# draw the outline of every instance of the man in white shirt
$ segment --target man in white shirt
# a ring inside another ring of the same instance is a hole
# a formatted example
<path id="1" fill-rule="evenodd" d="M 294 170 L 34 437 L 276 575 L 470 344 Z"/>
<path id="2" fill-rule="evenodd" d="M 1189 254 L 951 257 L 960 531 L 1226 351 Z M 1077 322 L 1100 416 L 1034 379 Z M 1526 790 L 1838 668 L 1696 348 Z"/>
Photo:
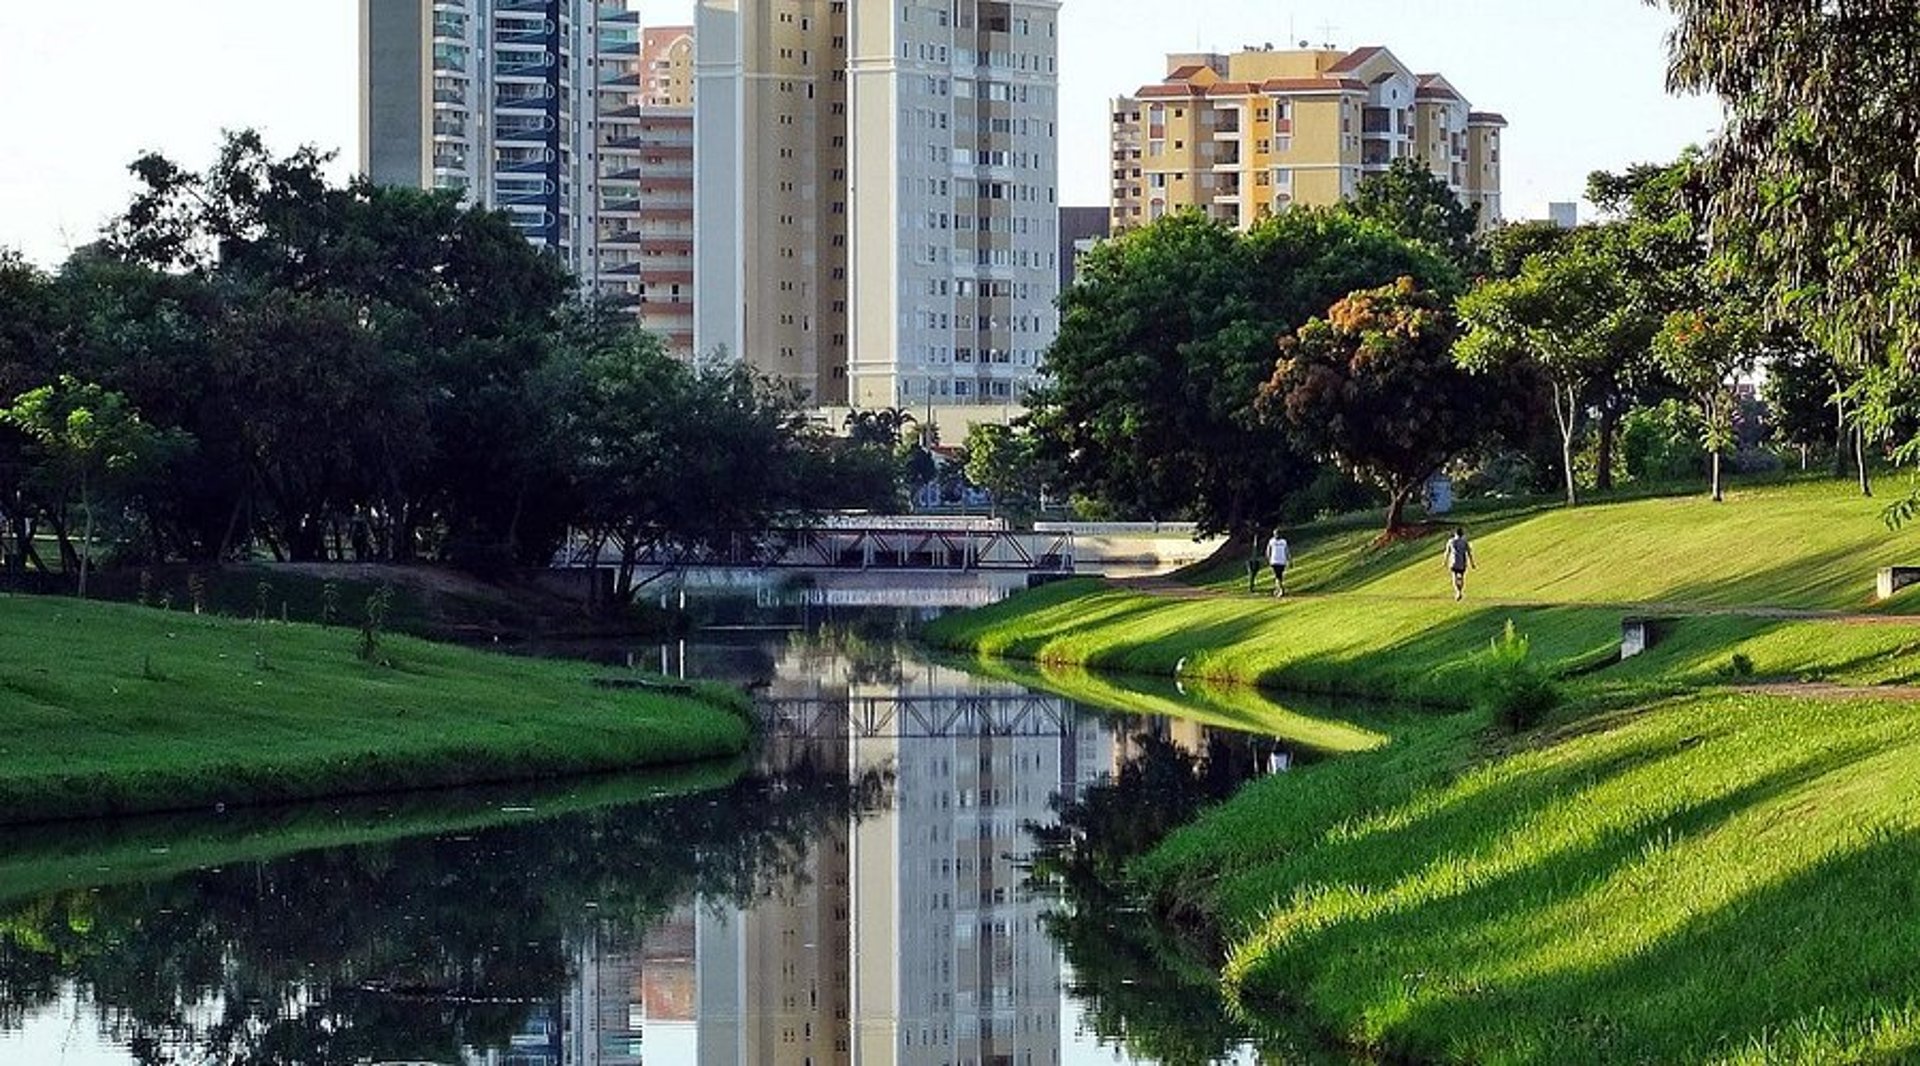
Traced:
<path id="1" fill-rule="evenodd" d="M 1273 573 L 1275 581 L 1274 597 L 1284 597 L 1284 573 L 1290 562 L 1290 553 L 1288 541 L 1284 537 L 1281 530 L 1276 528 L 1268 545 L 1268 561 Z"/>

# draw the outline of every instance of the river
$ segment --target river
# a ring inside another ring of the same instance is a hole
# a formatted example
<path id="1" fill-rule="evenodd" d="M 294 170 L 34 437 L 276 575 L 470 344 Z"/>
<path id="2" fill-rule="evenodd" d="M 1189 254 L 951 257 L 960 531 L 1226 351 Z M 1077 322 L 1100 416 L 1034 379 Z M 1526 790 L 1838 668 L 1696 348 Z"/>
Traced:
<path id="1" fill-rule="evenodd" d="M 769 730 L 750 762 L 669 774 L 14 831 L 0 842 L 0 1063 L 106 1066 L 158 1063 L 457 1063 L 463 1066 L 636 1066 L 642 1064 L 1024 1066 L 1159 1063 L 1149 1048 L 1179 1048 L 1182 1061 L 1258 1062 L 1204 986 L 1168 987 L 1155 966 L 1114 961 L 1130 920 L 1069 902 L 1035 875 L 1034 849 L 1069 805 L 1142 760 L 1204 758 L 1223 788 L 1312 754 L 1283 742 L 1140 713 L 1130 691 L 1069 701 L 1014 674 L 934 661 L 900 640 L 903 613 L 813 606 L 732 615 L 740 625 L 663 647 L 593 649 L 606 661 L 752 685 Z M 1138 690 L 1155 707 L 1186 698 L 1171 685 Z"/>

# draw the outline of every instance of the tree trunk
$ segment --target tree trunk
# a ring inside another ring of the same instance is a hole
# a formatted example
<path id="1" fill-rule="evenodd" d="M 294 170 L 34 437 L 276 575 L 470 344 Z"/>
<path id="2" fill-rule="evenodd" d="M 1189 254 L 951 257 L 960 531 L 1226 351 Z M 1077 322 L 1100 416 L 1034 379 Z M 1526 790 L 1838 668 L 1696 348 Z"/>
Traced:
<path id="1" fill-rule="evenodd" d="M 1721 476 L 1722 464 L 1722 456 L 1720 450 L 1716 448 L 1711 455 L 1711 476 L 1712 498 L 1714 502 L 1724 502 Z"/>
<path id="2" fill-rule="evenodd" d="M 1610 401 L 1602 406 L 1599 416 L 1596 461 L 1595 489 L 1603 493 L 1613 489 L 1612 468 L 1616 433 L 1618 429 L 1619 413 L 1615 405 Z"/>
<path id="3" fill-rule="evenodd" d="M 1578 503 L 1575 471 L 1573 461 L 1573 444 L 1575 420 L 1577 416 L 1577 398 L 1575 387 L 1555 385 L 1553 389 L 1554 410 L 1561 434 L 1563 467 L 1568 506 L 1574 506 Z"/>
<path id="4" fill-rule="evenodd" d="M 1871 498 L 1873 494 L 1866 455 L 1866 444 L 1864 428 L 1856 426 L 1854 430 L 1853 448 L 1857 467 L 1859 486 L 1864 496 Z"/>
<path id="5" fill-rule="evenodd" d="M 1389 537 L 1404 528 L 1404 513 L 1407 505 L 1418 487 L 1418 483 L 1397 489 L 1393 492 L 1387 513 L 1385 532 Z"/>
<path id="6" fill-rule="evenodd" d="M 1832 465 L 1832 474 L 1835 479 L 1842 479 L 1847 477 L 1848 454 L 1851 449 L 1851 434 L 1847 421 L 1844 406 L 1836 400 L 1835 405 L 1836 412 L 1834 450 Z"/>
<path id="7" fill-rule="evenodd" d="M 83 517 L 83 531 L 80 555 L 78 586 L 79 599 L 86 599 L 94 525 L 93 510 L 87 485 L 82 482 L 81 502 Z"/>

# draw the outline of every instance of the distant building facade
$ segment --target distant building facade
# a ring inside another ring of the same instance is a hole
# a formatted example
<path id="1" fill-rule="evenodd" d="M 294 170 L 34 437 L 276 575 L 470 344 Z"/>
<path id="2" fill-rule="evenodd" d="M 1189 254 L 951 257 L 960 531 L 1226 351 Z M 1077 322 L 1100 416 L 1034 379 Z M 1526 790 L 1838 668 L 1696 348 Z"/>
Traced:
<path id="1" fill-rule="evenodd" d="M 691 47 L 684 26 L 643 39 L 638 13 L 610 0 L 360 0 L 360 167 L 377 184 L 458 190 L 467 201 L 503 212 L 530 241 L 555 253 L 593 295 L 631 311 L 685 355 L 692 345 L 692 119 L 685 103 L 663 108 L 643 107 L 656 87 L 691 86 Z M 659 39 L 657 54 L 645 53 L 643 43 Z"/>
<path id="2" fill-rule="evenodd" d="M 796 384 L 819 405 L 934 407 L 1011 404 L 1024 395 L 1057 328 L 1057 0 L 785 0 L 699 0 L 695 29 L 698 256 L 696 346 L 702 353 L 725 350 L 765 372 Z"/>
<path id="3" fill-rule="evenodd" d="M 1548 220 L 1555 225 L 1564 229 L 1573 229 L 1579 225 L 1579 214 L 1577 202 L 1550 202 L 1548 206 Z"/>
<path id="4" fill-rule="evenodd" d="M 1079 260 L 1096 243 L 1110 234 L 1110 211 L 1102 207 L 1061 207 L 1059 214 L 1059 259 L 1061 292 L 1068 290 L 1077 276 Z"/>
<path id="5" fill-rule="evenodd" d="M 1229 55 L 1206 53 L 1169 55 L 1165 79 L 1111 101 L 1111 227 L 1116 232 L 1144 225 L 1167 213 L 1192 207 L 1242 228 L 1293 205 L 1329 205 L 1352 196 L 1363 176 L 1384 171 L 1398 158 L 1420 159 L 1490 226 L 1501 220 L 1500 138 L 1507 121 L 1497 113 L 1473 110 L 1466 97 L 1442 75 L 1416 73 L 1383 46 L 1356 49 L 1248 50 Z"/>

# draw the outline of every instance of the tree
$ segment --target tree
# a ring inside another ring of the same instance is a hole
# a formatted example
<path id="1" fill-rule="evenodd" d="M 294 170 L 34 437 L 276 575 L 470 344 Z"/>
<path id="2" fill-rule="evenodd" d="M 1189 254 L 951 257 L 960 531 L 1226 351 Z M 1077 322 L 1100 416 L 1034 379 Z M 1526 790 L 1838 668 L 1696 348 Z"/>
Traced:
<path id="1" fill-rule="evenodd" d="M 671 357 L 658 337 L 634 329 L 600 335 L 592 349 L 579 353 L 578 392 L 570 431 L 578 459 L 576 478 L 583 524 L 596 544 L 611 544 L 619 554 L 615 590 L 621 599 L 632 596 L 641 559 L 651 548 L 686 559 L 740 532 L 760 529 L 804 502 L 798 474 L 807 468 L 804 422 L 797 395 L 756 376 L 740 364 L 689 366 Z"/>
<path id="2" fill-rule="evenodd" d="M 1663 371 L 1692 396 L 1700 417 L 1702 440 L 1710 455 L 1712 500 L 1722 502 L 1721 455 L 1733 444 L 1736 398 L 1733 392 L 1734 374 L 1752 368 L 1760 332 L 1754 311 L 1738 302 L 1730 300 L 1709 308 L 1677 311 L 1669 316 L 1654 340 L 1653 349 Z"/>
<path id="3" fill-rule="evenodd" d="M 1717 247 L 1735 260 L 1744 276 L 1764 279 L 1770 311 L 1799 323 L 1808 337 L 1849 363 L 1893 360 L 1911 366 L 1920 350 L 1920 252 L 1913 239 L 1920 226 L 1920 110 L 1913 107 L 1912 86 L 1920 81 L 1920 6 L 1911 0 L 1768 4 L 1745 0 L 1665 0 L 1680 20 L 1671 40 L 1670 87 L 1716 94 L 1729 115 L 1708 159 L 1709 218 Z"/>
<path id="4" fill-rule="evenodd" d="M 325 181 L 326 156 L 307 147 L 278 158 L 251 130 L 227 135 L 213 166 L 197 173 L 156 155 L 141 158 L 132 168 L 143 187 L 110 231 L 107 250 L 123 268 L 173 271 L 218 293 L 218 305 L 205 316 L 242 335 L 247 322 L 283 311 L 286 293 L 342 310 L 364 325 L 371 348 L 355 364 L 402 391 L 380 406 L 407 412 L 390 430 L 424 421 L 425 433 L 378 450 L 389 461 L 367 469 L 355 497 L 327 508 L 352 515 L 388 559 L 407 562 L 427 543 L 457 564 L 483 570 L 548 559 L 568 524 L 565 478 L 554 478 L 559 412 L 546 398 L 574 283 L 554 256 L 527 243 L 503 214 L 462 207 L 457 193 L 379 187 L 360 180 L 340 188 Z M 329 395 L 344 395 L 363 385 L 343 380 L 346 362 L 330 371 L 323 361 L 307 364 Z M 237 409 L 231 398 L 210 397 L 203 410 L 228 417 Z M 272 513 L 250 495 L 243 501 L 249 514 Z M 310 548 L 314 519 L 309 515 L 300 539 Z M 156 398 L 144 389 L 137 396 L 143 407 Z"/>
<path id="5" fill-rule="evenodd" d="M 971 425 L 965 444 L 967 459 L 965 466 L 966 480 L 992 494 L 996 509 L 1033 506 L 1039 501 L 1043 488 L 1043 467 L 1031 433 L 1024 429 L 996 423 Z"/>
<path id="6" fill-rule="evenodd" d="M 1405 507 L 1426 480 L 1449 460 L 1491 430 L 1486 385 L 1457 366 L 1451 353 L 1458 333 L 1441 297 L 1404 277 L 1394 284 L 1354 293 L 1280 343 L 1281 355 L 1262 396 L 1273 417 L 1283 417 L 1296 433 L 1350 472 L 1379 486 L 1388 496 L 1386 535 L 1401 531 Z"/>
<path id="7" fill-rule="evenodd" d="M 1780 442 L 1800 450 L 1802 470 L 1807 468 L 1810 450 L 1832 447 L 1835 477 L 1845 476 L 1845 464 L 1853 431 L 1846 416 L 1844 393 L 1853 383 L 1851 372 L 1825 351 L 1809 344 L 1781 346 L 1767 362 L 1763 395 L 1769 407 L 1775 435 Z"/>
<path id="8" fill-rule="evenodd" d="M 1560 438 L 1566 500 L 1570 506 L 1578 502 L 1573 448 L 1579 423 L 1594 393 L 1613 394 L 1630 361 L 1650 342 L 1654 320 L 1637 303 L 1618 267 L 1618 256 L 1608 255 L 1603 231 L 1591 230 L 1527 259 L 1516 277 L 1483 281 L 1459 301 L 1458 313 L 1466 329 L 1456 356 L 1467 369 L 1485 372 L 1520 359 L 1531 364 L 1548 383 Z M 1608 425 L 1601 451 L 1602 467 L 1611 465 L 1612 425 Z"/>
<path id="9" fill-rule="evenodd" d="M 849 411 L 843 423 L 851 440 L 857 444 L 869 444 L 892 448 L 901 443 L 906 428 L 916 423 L 915 417 L 902 407 Z"/>
<path id="10" fill-rule="evenodd" d="M 1057 464 L 1065 490 L 1113 514 L 1193 519 L 1207 530 L 1244 536 L 1273 523 L 1316 472 L 1285 423 L 1261 417 L 1256 407 L 1261 385 L 1273 372 L 1273 338 L 1296 330 L 1348 293 L 1410 275 L 1434 291 L 1457 292 L 1459 273 L 1436 253 L 1347 212 L 1298 209 L 1261 221 L 1245 236 L 1196 212 L 1182 212 L 1100 244 L 1084 258 L 1079 283 L 1062 296 L 1062 329 L 1047 357 L 1044 384 L 1033 396 L 1031 421 L 1045 460 Z"/>
<path id="11" fill-rule="evenodd" d="M 1423 161 L 1410 156 L 1394 159 L 1387 170 L 1363 177 L 1345 208 L 1358 217 L 1377 222 L 1405 239 L 1425 244 L 1461 268 L 1470 272 L 1476 268 L 1476 234 L 1479 218 L 1479 207 L 1464 205 L 1449 185 Z"/>
<path id="12" fill-rule="evenodd" d="M 1552 221 L 1530 220 L 1499 225 L 1484 231 L 1477 240 L 1477 258 L 1485 266 L 1488 277 L 1509 278 L 1519 275 L 1528 257 L 1553 250 L 1573 232 Z"/>
<path id="13" fill-rule="evenodd" d="M 131 485 L 143 471 L 189 443 L 181 436 L 154 431 L 120 394 L 63 374 L 56 384 L 28 391 L 0 413 L 0 418 L 33 440 L 48 476 L 78 495 L 84 525 L 79 552 L 78 595 L 85 599 L 94 537 L 96 503 Z"/>
<path id="14" fill-rule="evenodd" d="M 0 249 L 0 397 L 16 396 L 46 382 L 55 363 L 53 342 L 57 322 L 51 280 L 12 250 Z M 26 436 L 0 425 L 0 558 L 10 572 L 20 573 L 33 553 L 26 475 L 29 469 Z M 6 539 L 13 541 L 13 550 L 6 549 Z"/>

